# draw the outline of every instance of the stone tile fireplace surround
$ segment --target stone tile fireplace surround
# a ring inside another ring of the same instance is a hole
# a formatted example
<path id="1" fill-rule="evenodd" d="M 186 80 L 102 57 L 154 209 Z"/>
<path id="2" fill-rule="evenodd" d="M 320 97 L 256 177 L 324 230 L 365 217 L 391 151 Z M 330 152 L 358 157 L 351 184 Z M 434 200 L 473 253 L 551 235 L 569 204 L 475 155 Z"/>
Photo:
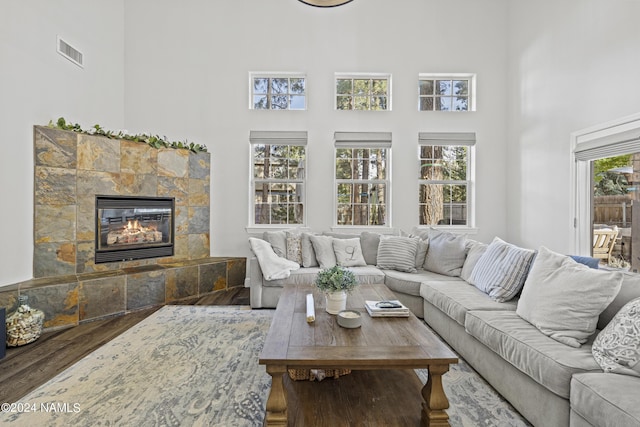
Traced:
<path id="1" fill-rule="evenodd" d="M 155 149 L 143 143 L 114 139 L 39 126 L 34 126 L 35 169 L 34 174 L 34 250 L 33 279 L 0 288 L 0 307 L 6 307 L 8 313 L 16 309 L 19 294 L 28 295 L 30 304 L 45 312 L 45 330 L 73 326 L 83 322 L 202 295 L 237 286 L 244 286 L 246 259 L 237 257 L 209 257 L 210 179 L 210 153 L 195 153 L 181 149 Z M 174 257 L 94 264 L 95 234 L 95 195 L 158 197 L 173 197 L 175 201 L 175 222 Z"/>

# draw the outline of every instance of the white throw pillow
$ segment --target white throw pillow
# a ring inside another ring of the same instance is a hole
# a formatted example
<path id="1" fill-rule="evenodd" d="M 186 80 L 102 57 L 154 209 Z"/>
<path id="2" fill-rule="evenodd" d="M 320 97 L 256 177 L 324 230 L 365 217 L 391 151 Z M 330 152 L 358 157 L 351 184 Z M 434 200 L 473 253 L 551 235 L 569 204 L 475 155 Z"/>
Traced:
<path id="1" fill-rule="evenodd" d="M 345 239 L 333 238 L 333 249 L 336 257 L 337 265 L 344 267 L 366 266 L 366 262 L 363 256 L 360 240 L 360 238 Z"/>
<path id="2" fill-rule="evenodd" d="M 381 236 L 378 250 L 377 261 L 377 267 L 383 269 L 390 269 L 400 271 L 413 273 L 417 272 L 415 265 L 416 254 L 418 249 L 418 238 L 414 238 L 397 236 Z"/>
<path id="3" fill-rule="evenodd" d="M 516 296 L 524 284 L 535 254 L 534 250 L 521 248 L 506 242 L 496 236 L 475 265 L 469 282 L 498 302 L 506 302 Z"/>
<path id="4" fill-rule="evenodd" d="M 599 316 L 612 301 L 620 290 L 623 274 L 619 272 L 592 269 L 576 262 L 567 256 L 556 253 L 544 247 L 540 247 L 526 280 L 517 306 L 516 313 L 540 330 L 544 334 L 571 347 L 580 347 L 595 331 Z"/>
<path id="5" fill-rule="evenodd" d="M 450 276 L 460 276 L 461 271 L 466 258 L 466 236 L 432 229 L 429 234 L 429 247 L 425 257 L 424 268 L 426 270 Z"/>
<path id="6" fill-rule="evenodd" d="M 636 376 L 640 376 L 640 298 L 636 298 L 625 305 L 612 320 L 597 336 L 592 347 L 593 356 L 605 372 L 615 373 Z"/>
<path id="7" fill-rule="evenodd" d="M 312 243 L 316 258 L 319 264 L 320 268 L 325 269 L 333 267 L 337 265 L 337 262 L 334 250 L 333 249 L 333 237 L 327 236 L 322 236 L 310 235 L 310 239 Z"/>

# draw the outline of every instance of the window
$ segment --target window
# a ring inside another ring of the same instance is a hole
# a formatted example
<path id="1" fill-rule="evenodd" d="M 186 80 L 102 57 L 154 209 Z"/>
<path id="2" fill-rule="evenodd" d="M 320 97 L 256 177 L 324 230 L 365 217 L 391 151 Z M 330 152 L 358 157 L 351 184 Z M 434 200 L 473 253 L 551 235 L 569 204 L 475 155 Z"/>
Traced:
<path id="1" fill-rule="evenodd" d="M 471 75 L 453 75 L 419 74 L 419 100 L 418 107 L 419 111 L 474 111 L 475 109 L 473 94 L 475 76 Z"/>
<path id="2" fill-rule="evenodd" d="M 389 174 L 391 139 L 391 134 L 383 132 L 335 132 L 335 148 L 336 206 L 336 219 L 335 223 L 339 226 L 390 226 L 388 210 L 390 181 Z"/>
<path id="3" fill-rule="evenodd" d="M 640 184 L 637 180 L 640 175 L 640 114 L 577 132 L 572 135 L 574 158 L 574 218 L 576 253 L 590 255 L 600 259 L 600 263 L 615 267 L 630 268 L 634 273 L 640 269 L 640 257 L 635 253 L 640 233 L 640 217 L 637 207 L 640 196 Z"/>
<path id="4" fill-rule="evenodd" d="M 336 110 L 390 110 L 390 85 L 391 77 L 387 74 L 368 74 L 356 75 L 336 74 Z"/>
<path id="5" fill-rule="evenodd" d="M 475 133 L 419 133 L 419 225 L 472 226 L 473 217 L 471 213 L 472 169 L 472 151 L 475 144 Z"/>
<path id="6" fill-rule="evenodd" d="M 252 189 L 251 217 L 254 225 L 305 224 L 304 212 L 305 196 L 305 169 L 307 132 L 298 132 L 250 131 L 252 171 L 251 183 Z"/>
<path id="7" fill-rule="evenodd" d="M 251 73 L 250 78 L 250 109 L 285 110 L 306 110 L 306 77 L 302 74 L 263 74 Z"/>

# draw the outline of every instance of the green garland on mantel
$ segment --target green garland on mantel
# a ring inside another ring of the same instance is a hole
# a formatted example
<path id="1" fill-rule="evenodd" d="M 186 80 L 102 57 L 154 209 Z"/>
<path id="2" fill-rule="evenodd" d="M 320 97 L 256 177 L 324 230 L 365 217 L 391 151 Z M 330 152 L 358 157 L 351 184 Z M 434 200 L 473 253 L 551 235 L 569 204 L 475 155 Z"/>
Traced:
<path id="1" fill-rule="evenodd" d="M 166 137 L 161 137 L 157 135 L 142 134 L 130 135 L 123 131 L 116 132 L 104 129 L 98 124 L 94 125 L 90 130 L 83 130 L 79 124 L 68 123 L 63 117 L 59 117 L 56 122 L 49 120 L 48 127 L 92 135 L 98 135 L 113 139 L 120 139 L 144 143 L 156 149 L 163 148 L 187 149 L 195 153 L 203 152 L 207 152 L 207 146 L 186 141 L 168 141 Z"/>

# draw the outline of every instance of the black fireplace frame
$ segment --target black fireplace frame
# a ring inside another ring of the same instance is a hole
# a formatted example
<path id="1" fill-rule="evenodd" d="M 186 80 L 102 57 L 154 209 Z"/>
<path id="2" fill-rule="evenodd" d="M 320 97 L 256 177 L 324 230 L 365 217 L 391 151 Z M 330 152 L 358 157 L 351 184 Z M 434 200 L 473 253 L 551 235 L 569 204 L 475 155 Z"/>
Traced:
<path id="1" fill-rule="evenodd" d="M 143 259 L 167 257 L 174 255 L 175 237 L 175 198 L 169 197 L 129 196 L 105 195 L 96 195 L 95 204 L 95 244 L 94 261 L 96 264 L 112 262 L 129 261 Z M 170 236 L 169 243 L 161 243 L 150 246 L 144 245 L 142 246 L 100 249 L 100 236 L 99 232 L 100 228 L 100 219 L 98 215 L 99 209 L 117 209 L 136 208 L 160 208 L 165 209 L 170 207 L 171 211 L 171 223 L 169 228 Z"/>

